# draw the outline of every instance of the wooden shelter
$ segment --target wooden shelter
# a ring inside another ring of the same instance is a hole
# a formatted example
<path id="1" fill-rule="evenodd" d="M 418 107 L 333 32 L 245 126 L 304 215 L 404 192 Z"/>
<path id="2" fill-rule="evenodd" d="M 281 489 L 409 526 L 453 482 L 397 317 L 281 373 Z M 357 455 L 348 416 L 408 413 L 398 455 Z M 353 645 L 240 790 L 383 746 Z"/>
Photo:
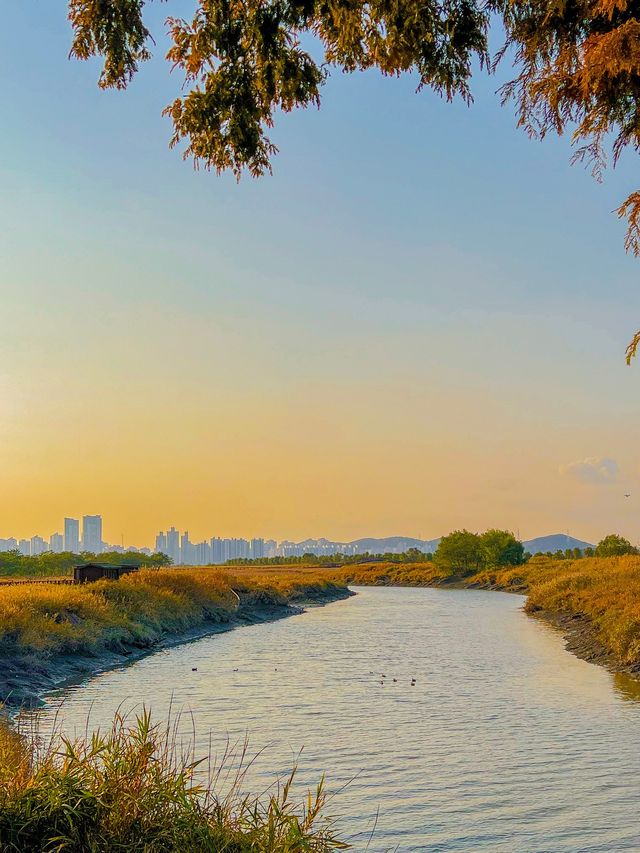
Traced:
<path id="1" fill-rule="evenodd" d="M 115 580 L 119 580 L 122 575 L 136 571 L 140 568 L 140 564 L 128 564 L 118 565 L 94 562 L 96 563 L 87 563 L 74 566 L 74 583 L 83 583 L 94 582 L 102 579 Z"/>

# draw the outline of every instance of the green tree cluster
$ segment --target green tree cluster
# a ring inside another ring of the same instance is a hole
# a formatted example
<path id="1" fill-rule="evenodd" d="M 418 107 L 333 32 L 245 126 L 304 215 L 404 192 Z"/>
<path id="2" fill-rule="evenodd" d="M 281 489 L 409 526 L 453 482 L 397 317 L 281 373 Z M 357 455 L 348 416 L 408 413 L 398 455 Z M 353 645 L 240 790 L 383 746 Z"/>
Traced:
<path id="1" fill-rule="evenodd" d="M 621 556 L 631 554 L 638 554 L 638 549 L 631 545 L 629 541 L 620 535 L 610 534 L 602 539 L 595 548 L 595 557 L 604 557 Z"/>
<path id="2" fill-rule="evenodd" d="M 570 548 L 562 550 L 542 552 L 539 556 L 555 560 L 576 560 L 581 558 L 622 556 L 630 554 L 634 555 L 640 553 L 639 549 L 634 546 L 625 538 L 617 534 L 610 534 L 605 537 L 594 547 L 588 546 L 583 549 L 575 548 Z"/>
<path id="3" fill-rule="evenodd" d="M 477 534 L 464 529 L 454 531 L 441 539 L 434 556 L 434 561 L 438 567 L 452 574 L 469 575 L 483 568 L 488 568 L 521 565 L 525 560 L 525 553 L 523 544 L 515 538 L 510 531 L 491 529 L 482 534 Z"/>
<path id="4" fill-rule="evenodd" d="M 138 563 L 147 567 L 159 567 L 172 564 L 171 558 L 164 554 L 143 555 L 137 552 L 107 552 L 97 555 L 91 552 L 82 552 L 78 554 L 67 552 L 58 553 L 46 552 L 37 556 L 25 556 L 16 550 L 0 552 L 0 576 L 49 577 L 62 576 L 71 574 L 73 566 L 79 563 L 95 561 L 115 565 L 121 565 L 127 563 Z"/>

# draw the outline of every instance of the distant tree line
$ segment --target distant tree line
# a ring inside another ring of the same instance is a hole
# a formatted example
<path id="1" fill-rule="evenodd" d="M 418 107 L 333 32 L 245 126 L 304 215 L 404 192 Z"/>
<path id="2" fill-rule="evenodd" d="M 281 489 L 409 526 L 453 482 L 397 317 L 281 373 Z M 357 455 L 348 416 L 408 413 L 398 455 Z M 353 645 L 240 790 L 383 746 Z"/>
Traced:
<path id="1" fill-rule="evenodd" d="M 389 552 L 383 554 L 367 552 L 355 555 L 346 555 L 338 552 L 331 555 L 316 555 L 310 552 L 299 556 L 279 556 L 268 558 L 237 558 L 227 561 L 225 565 L 233 566 L 246 565 L 265 565 L 269 566 L 286 565 L 309 565 L 331 567 L 377 562 L 403 563 L 430 562 L 433 558 L 433 554 L 429 552 L 424 552 L 416 548 L 411 548 L 401 553 Z"/>
<path id="2" fill-rule="evenodd" d="M 167 555 L 163 554 L 144 555 L 134 551 L 126 552 L 106 552 L 98 555 L 94 553 L 85 551 L 78 554 L 70 552 L 55 553 L 47 552 L 37 556 L 24 556 L 17 550 L 0 552 L 0 576 L 43 576 L 47 577 L 62 576 L 70 574 L 74 565 L 85 562 L 97 562 L 115 565 L 121 565 L 125 563 L 137 563 L 144 566 L 159 567 L 170 565 L 172 561 Z"/>
<path id="3" fill-rule="evenodd" d="M 594 548 L 589 546 L 583 549 L 575 548 L 562 550 L 542 552 L 535 556 L 559 560 L 572 559 L 580 559 L 584 557 L 609 557 L 629 555 L 636 555 L 640 553 L 639 549 L 631 544 L 626 538 L 616 534 L 609 534 L 600 541 Z"/>

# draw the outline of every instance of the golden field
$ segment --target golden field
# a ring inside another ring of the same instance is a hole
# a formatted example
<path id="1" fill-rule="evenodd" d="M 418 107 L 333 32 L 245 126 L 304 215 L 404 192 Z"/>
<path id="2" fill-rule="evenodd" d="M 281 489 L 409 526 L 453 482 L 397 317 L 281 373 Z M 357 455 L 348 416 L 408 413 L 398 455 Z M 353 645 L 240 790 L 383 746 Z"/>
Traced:
<path id="1" fill-rule="evenodd" d="M 330 568 L 311 565 L 237 566 L 230 568 L 177 568 L 142 570 L 115 583 L 105 581 L 83 586 L 28 585 L 0 586 L 0 656 L 19 650 L 55 655 L 82 649 L 118 648 L 121 644 L 150 646 L 167 632 L 180 632 L 208 621 L 227 621 L 237 605 L 234 588 L 248 605 L 293 603 L 323 598 L 329 588 L 356 585 L 429 586 L 450 585 L 498 589 L 528 594 L 526 609 L 588 618 L 604 648 L 624 667 L 640 663 L 640 556 L 564 560 L 536 557 L 521 566 L 488 569 L 463 577 L 448 575 L 431 563 L 393 563 L 377 562 Z"/>
<path id="2" fill-rule="evenodd" d="M 123 645 L 150 646 L 165 634 L 181 632 L 207 622 L 224 622 L 230 620 L 238 605 L 238 592 L 246 606 L 281 605 L 323 595 L 332 584 L 313 573 L 287 573 L 286 577 L 260 575 L 254 571 L 237 577 L 216 568 L 182 569 L 143 570 L 124 576 L 119 582 L 103 581 L 86 585 L 22 584 L 0 586 L 0 658 L 17 653 L 35 653 L 50 656 L 81 651 L 96 653 L 105 648 L 119 650 Z"/>

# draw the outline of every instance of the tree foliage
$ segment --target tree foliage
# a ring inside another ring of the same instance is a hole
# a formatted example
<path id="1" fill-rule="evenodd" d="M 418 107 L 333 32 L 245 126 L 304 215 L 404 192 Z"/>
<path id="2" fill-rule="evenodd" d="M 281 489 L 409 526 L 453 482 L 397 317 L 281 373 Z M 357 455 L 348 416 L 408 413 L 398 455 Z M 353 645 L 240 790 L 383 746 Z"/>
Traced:
<path id="1" fill-rule="evenodd" d="M 367 552 L 347 555 L 340 553 L 329 555 L 317 555 L 309 552 L 299 556 L 294 555 L 257 558 L 234 558 L 227 561 L 226 566 L 239 565 L 243 566 L 314 565 L 328 567 L 373 563 L 421 563 L 430 562 L 434 556 L 430 553 L 421 551 L 416 548 L 411 548 L 403 552 L 388 552 L 381 554 Z"/>
<path id="2" fill-rule="evenodd" d="M 277 151 L 267 134 L 277 112 L 320 104 L 320 88 L 333 68 L 348 72 L 376 68 L 384 75 L 416 74 L 419 89 L 426 85 L 450 99 L 457 95 L 471 101 L 470 80 L 474 63 L 489 70 L 505 55 L 514 61 L 517 76 L 502 89 L 503 100 L 515 102 L 519 123 L 532 137 L 569 131 L 576 148 L 574 159 L 589 163 L 599 179 L 610 154 L 615 164 L 626 147 L 640 148 L 640 26 L 637 3 L 626 0 L 517 0 L 261 0 L 196 0 L 193 19 L 167 17 L 171 43 L 167 59 L 185 75 L 186 91 L 164 110 L 174 122 L 172 145 L 185 142 L 185 156 L 206 168 L 258 175 L 270 170 L 271 157 Z M 72 55 L 78 58 L 103 57 L 99 86 L 125 88 L 150 53 L 154 41 L 143 20 L 145 0 L 69 0 L 69 17 L 73 30 Z M 627 249 L 640 254 L 640 192 L 632 192 L 617 212 L 628 220 Z M 499 21 L 505 36 L 501 50 L 493 58 L 488 55 L 490 21 Z M 312 37 L 319 44 L 321 57 L 318 61 L 304 48 Z M 629 355 L 634 355 L 638 339 L 631 345 Z"/>
<path id="3" fill-rule="evenodd" d="M 485 564 L 492 567 L 521 565 L 524 561 L 524 546 L 510 531 L 494 529 L 489 529 L 480 537 L 483 557 Z"/>
<path id="4" fill-rule="evenodd" d="M 158 568 L 172 564 L 171 558 L 162 553 L 147 555 L 132 551 L 126 552 L 107 552 L 97 555 L 91 552 L 84 552 L 77 554 L 70 552 L 54 553 L 49 551 L 37 556 L 24 556 L 17 550 L 0 552 L 0 576 L 40 576 L 53 577 L 71 574 L 73 566 L 81 562 L 98 562 L 119 565 L 130 563 L 137 563 L 147 567 Z"/>
<path id="5" fill-rule="evenodd" d="M 437 567 L 455 574 L 469 574 L 479 570 L 484 565 L 484 557 L 482 547 L 481 536 L 463 529 L 454 531 L 441 539 L 434 555 L 434 561 Z"/>
<path id="6" fill-rule="evenodd" d="M 376 67 L 386 76 L 415 71 L 422 86 L 429 85 L 449 98 L 459 94 L 468 101 L 470 94 L 468 82 L 474 58 L 487 63 L 488 8 L 468 0 L 395 0 L 337 0 L 198 0 L 193 19 L 167 18 L 172 43 L 166 58 L 184 74 L 188 90 L 165 109 L 175 125 L 171 145 L 186 141 L 185 157 L 193 159 L 195 164 L 220 171 L 229 169 L 238 177 L 245 168 L 255 177 L 270 170 L 270 160 L 276 149 L 267 135 L 275 112 L 320 105 L 320 89 L 331 68 L 353 71 Z M 81 60 L 100 55 L 105 61 L 99 83 L 101 87 L 125 88 L 142 62 L 149 58 L 152 38 L 143 21 L 144 0 L 69 0 L 69 16 L 74 32 L 71 54 Z M 323 61 L 318 63 L 300 43 L 305 36 L 313 36 L 322 43 Z"/>
<path id="7" fill-rule="evenodd" d="M 595 557 L 604 557 L 621 556 L 629 554 L 637 554 L 638 550 L 624 537 L 614 534 L 610 534 L 599 542 L 595 549 Z"/>
<path id="8" fill-rule="evenodd" d="M 523 544 L 508 530 L 490 529 L 480 535 L 464 530 L 455 531 L 441 540 L 434 556 L 434 561 L 438 567 L 456 574 L 466 575 L 484 568 L 498 568 L 504 566 L 517 566 L 525 562 L 525 553 Z"/>
<path id="9" fill-rule="evenodd" d="M 171 45 L 166 58 L 185 75 L 185 91 L 163 111 L 173 121 L 172 147 L 184 143 L 184 157 L 192 159 L 196 167 L 256 176 L 269 172 L 276 148 L 267 134 L 277 112 L 320 105 L 320 88 L 333 68 L 346 72 L 376 68 L 384 75 L 416 74 L 419 90 L 427 85 L 450 100 L 456 95 L 471 102 L 470 80 L 474 64 L 492 70 L 505 55 L 514 61 L 516 77 L 502 88 L 503 101 L 514 101 L 520 125 L 533 137 L 569 132 L 576 149 L 572 160 L 589 164 L 595 177 L 600 180 L 609 157 L 615 166 L 625 148 L 640 149 L 640 21 L 635 0 L 339 0 L 196 0 L 192 20 L 168 16 Z M 153 38 L 144 21 L 145 0 L 68 0 L 73 37 L 71 55 L 84 60 L 94 56 L 104 59 L 99 86 L 125 89 L 142 62 L 150 58 Z M 640 191 L 634 191 L 619 206 L 617 214 L 627 220 L 626 249 L 640 256 Z M 488 54 L 488 35 L 493 20 L 505 41 L 495 57 Z M 302 46 L 314 38 L 323 57 L 318 61 Z M 640 330 L 627 347 L 628 364 L 640 346 Z"/>

